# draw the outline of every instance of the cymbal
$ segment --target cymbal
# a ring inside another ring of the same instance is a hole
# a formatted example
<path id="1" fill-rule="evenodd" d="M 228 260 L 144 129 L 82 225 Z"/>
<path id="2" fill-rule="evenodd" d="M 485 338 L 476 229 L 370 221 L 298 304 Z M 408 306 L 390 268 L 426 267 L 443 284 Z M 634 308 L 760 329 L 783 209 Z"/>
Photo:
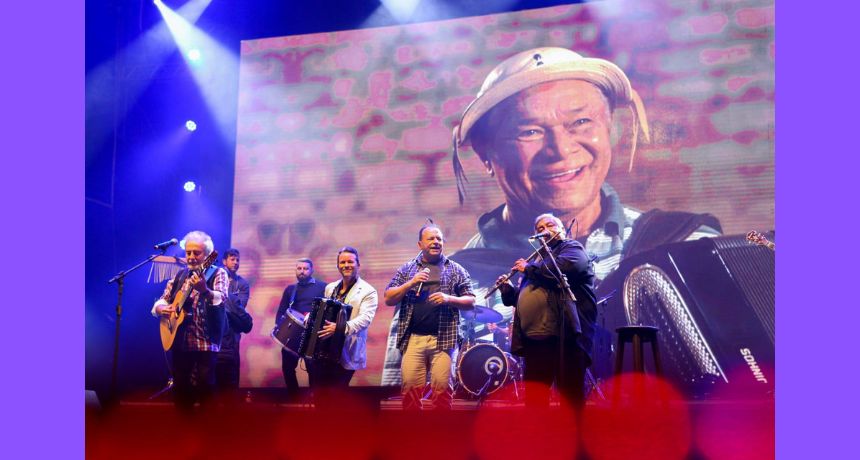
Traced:
<path id="1" fill-rule="evenodd" d="M 467 320 L 471 320 L 482 323 L 493 323 L 502 321 L 503 317 L 500 313 L 487 307 L 479 306 L 476 305 L 473 310 L 461 310 L 460 314 Z"/>

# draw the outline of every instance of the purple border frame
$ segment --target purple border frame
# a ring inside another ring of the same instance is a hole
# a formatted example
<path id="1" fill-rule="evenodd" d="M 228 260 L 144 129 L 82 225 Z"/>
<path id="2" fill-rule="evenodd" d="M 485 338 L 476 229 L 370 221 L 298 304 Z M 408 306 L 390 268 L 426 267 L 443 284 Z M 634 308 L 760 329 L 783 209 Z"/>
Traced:
<path id="1" fill-rule="evenodd" d="M 850 204 L 857 195 L 855 171 L 849 164 L 856 161 L 857 106 L 856 59 L 846 41 L 849 31 L 856 29 L 857 4 L 844 4 L 815 7 L 811 4 L 780 2 L 776 8 L 776 221 L 779 237 L 777 260 L 777 373 L 776 452 L 778 458 L 845 458 L 857 436 L 855 414 L 858 405 L 857 332 L 846 328 L 858 323 L 857 305 L 853 295 L 840 295 L 843 289 L 858 284 L 854 243 L 850 238 L 857 217 Z"/>
<path id="2" fill-rule="evenodd" d="M 842 34 L 854 29 L 856 5 L 817 10 L 786 1 L 777 6 L 777 188 L 779 241 L 777 297 L 778 361 L 777 456 L 781 458 L 839 458 L 856 435 L 853 409 L 857 407 L 856 358 L 845 350 L 856 350 L 855 335 L 841 326 L 856 323 L 857 309 L 836 293 L 836 287 L 857 284 L 850 240 L 826 233 L 835 231 L 834 216 L 849 215 L 849 221 L 837 228 L 851 230 L 854 219 L 848 207 L 832 196 L 849 200 L 858 193 L 851 187 L 854 169 L 847 167 L 856 148 L 856 90 L 848 89 L 854 100 L 846 100 L 845 92 L 827 95 L 824 91 L 856 87 L 853 58 Z M 9 341 L 3 392 L 5 426 L 13 429 L 4 433 L 4 454 L 20 457 L 83 457 L 83 263 L 83 88 L 83 2 L 52 3 L 49 14 L 39 11 L 41 4 L 14 3 L 7 7 L 6 18 L 38 18 L 38 25 L 13 19 L 1 30 L 6 60 L 15 70 L 5 72 L 4 109 L 4 132 L 14 134 L 4 156 L 12 165 L 8 190 L 27 190 L 27 201 L 7 200 L 3 208 L 14 224 L 6 240 L 18 273 L 41 273 L 45 259 L 71 261 L 51 276 L 24 276 L 5 304 L 25 315 L 27 309 L 39 308 L 36 323 L 41 329 L 36 337 L 33 327 L 7 326 L 4 336 Z M 60 249 L 42 245 L 43 252 L 35 250 L 44 241 L 56 241 L 59 222 L 62 230 Z M 829 197 L 808 193 L 826 187 Z M 45 293 L 49 293 L 33 303 L 31 292 Z M 815 251 L 821 247 L 831 248 L 824 258 Z M 818 274 L 827 267 L 827 279 Z M 843 153 L 834 162 L 833 153 Z M 816 220 L 823 231 L 816 232 Z"/>
<path id="3" fill-rule="evenodd" d="M 5 65 L 2 84 L 3 132 L 10 144 L 4 146 L 4 165 L 12 164 L 5 176 L 4 218 L 5 248 L 12 274 L 4 270 L 4 278 L 15 285 L 7 284 L 5 303 L 7 307 L 2 383 L 3 455 L 7 458 L 84 458 L 84 311 L 83 307 L 84 237 L 84 1 L 55 2 L 46 10 L 43 3 L 14 2 L 6 5 L 4 25 L 0 29 Z"/>

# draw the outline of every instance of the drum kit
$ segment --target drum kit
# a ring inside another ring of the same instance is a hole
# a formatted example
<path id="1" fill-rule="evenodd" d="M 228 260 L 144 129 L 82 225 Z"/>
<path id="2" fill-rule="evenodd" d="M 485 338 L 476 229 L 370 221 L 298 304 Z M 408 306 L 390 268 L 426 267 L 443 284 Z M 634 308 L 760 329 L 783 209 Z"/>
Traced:
<path id="1" fill-rule="evenodd" d="M 481 342 L 476 339 L 476 323 L 484 324 L 501 322 L 504 318 L 500 313 L 487 307 L 475 306 L 473 310 L 460 311 L 466 327 L 466 336 L 457 361 L 456 378 L 458 387 L 463 389 L 470 395 L 477 398 L 481 401 L 488 396 L 508 386 L 512 386 L 515 398 L 520 399 L 520 386 L 523 380 L 523 367 L 520 360 L 498 346 L 500 341 L 490 342 Z M 510 348 L 509 335 L 505 334 L 501 344 L 506 349 Z"/>

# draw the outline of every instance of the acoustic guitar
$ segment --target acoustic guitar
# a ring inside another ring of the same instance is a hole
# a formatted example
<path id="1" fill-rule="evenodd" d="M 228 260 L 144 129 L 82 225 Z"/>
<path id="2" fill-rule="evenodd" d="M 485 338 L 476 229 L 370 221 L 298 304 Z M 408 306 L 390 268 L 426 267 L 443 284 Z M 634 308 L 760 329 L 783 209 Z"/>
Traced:
<path id="1" fill-rule="evenodd" d="M 160 332 L 163 348 L 166 352 L 172 347 L 177 331 L 179 327 L 185 319 L 186 314 L 183 306 L 188 298 L 192 289 L 191 284 L 186 282 L 177 292 L 171 305 L 174 310 L 170 315 L 160 315 Z M 217 259 L 217 251 L 213 251 L 204 260 L 200 266 L 192 271 L 203 277 L 205 272 Z"/>

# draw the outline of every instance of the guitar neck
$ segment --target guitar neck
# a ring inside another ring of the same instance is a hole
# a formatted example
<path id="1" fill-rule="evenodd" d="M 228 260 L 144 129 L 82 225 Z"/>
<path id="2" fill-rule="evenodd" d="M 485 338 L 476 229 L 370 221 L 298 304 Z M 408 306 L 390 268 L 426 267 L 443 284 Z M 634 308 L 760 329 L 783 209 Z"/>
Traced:
<path id="1" fill-rule="evenodd" d="M 775 250 L 775 244 L 764 237 L 764 235 L 756 231 L 752 231 L 747 234 L 746 238 L 748 242 L 752 243 L 757 245 L 764 246 L 771 250 Z"/>
<path id="2" fill-rule="evenodd" d="M 204 260 L 202 264 L 198 267 L 189 271 L 189 272 L 183 283 L 182 289 L 178 292 L 172 304 L 176 309 L 178 311 L 186 301 L 192 289 L 190 282 L 188 281 L 192 274 L 197 274 L 198 277 L 205 279 L 205 274 L 217 257 L 217 251 L 212 251 Z"/>

